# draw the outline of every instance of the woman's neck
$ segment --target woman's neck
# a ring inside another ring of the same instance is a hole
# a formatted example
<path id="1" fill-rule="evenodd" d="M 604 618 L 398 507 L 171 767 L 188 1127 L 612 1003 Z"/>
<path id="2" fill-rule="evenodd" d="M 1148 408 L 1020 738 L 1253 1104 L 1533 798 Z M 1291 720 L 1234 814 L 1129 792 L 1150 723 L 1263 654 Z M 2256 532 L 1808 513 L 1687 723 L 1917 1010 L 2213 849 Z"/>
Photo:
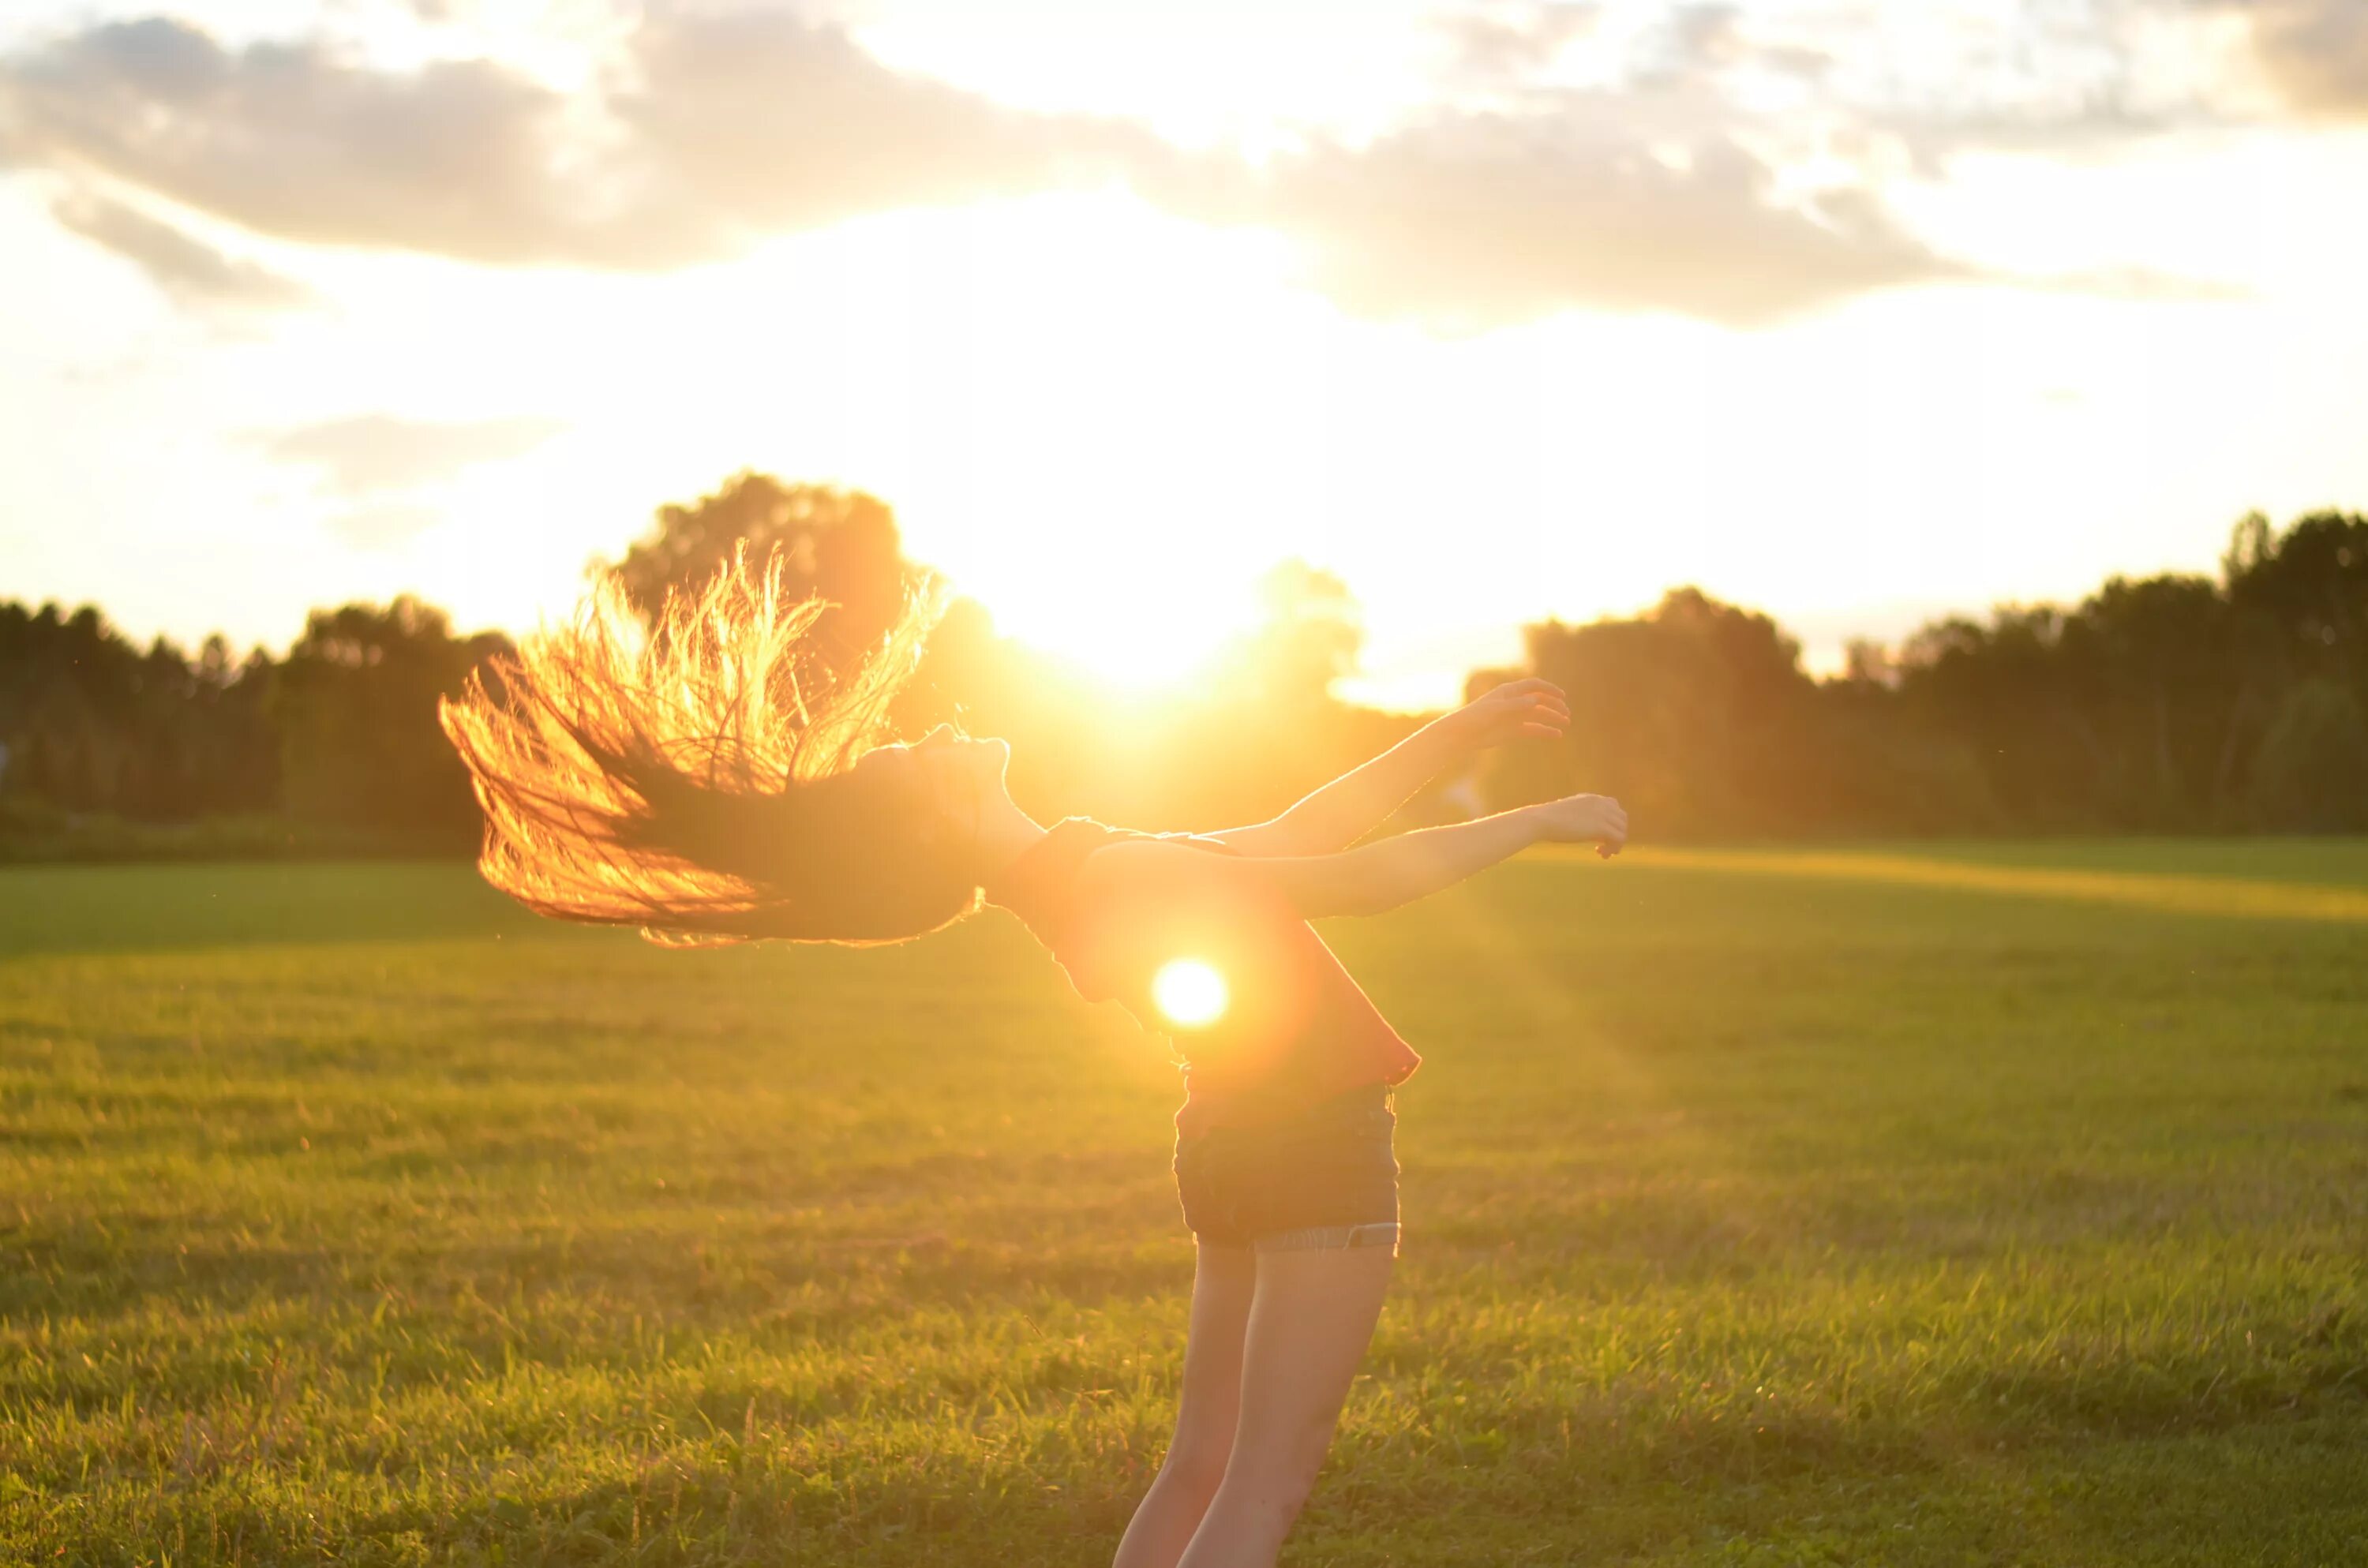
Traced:
<path id="1" fill-rule="evenodd" d="M 1019 856 L 1046 835 L 1048 829 L 1036 823 L 1006 797 L 983 813 L 978 831 L 979 863 L 986 869 L 981 880 L 983 885 L 993 887 Z"/>

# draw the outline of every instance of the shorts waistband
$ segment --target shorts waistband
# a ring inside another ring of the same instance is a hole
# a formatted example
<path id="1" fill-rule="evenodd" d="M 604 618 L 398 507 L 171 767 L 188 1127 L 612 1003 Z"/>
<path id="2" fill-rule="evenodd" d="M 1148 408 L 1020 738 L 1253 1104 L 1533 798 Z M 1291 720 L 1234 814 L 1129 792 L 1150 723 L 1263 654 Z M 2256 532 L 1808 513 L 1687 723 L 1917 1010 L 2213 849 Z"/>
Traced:
<path id="1" fill-rule="evenodd" d="M 1392 1256 L 1399 1256 L 1401 1227 L 1397 1221 L 1353 1224 L 1303 1228 L 1255 1236 L 1247 1244 L 1247 1250 L 1267 1253 L 1309 1250 L 1344 1250 L 1379 1247 L 1387 1249 Z"/>

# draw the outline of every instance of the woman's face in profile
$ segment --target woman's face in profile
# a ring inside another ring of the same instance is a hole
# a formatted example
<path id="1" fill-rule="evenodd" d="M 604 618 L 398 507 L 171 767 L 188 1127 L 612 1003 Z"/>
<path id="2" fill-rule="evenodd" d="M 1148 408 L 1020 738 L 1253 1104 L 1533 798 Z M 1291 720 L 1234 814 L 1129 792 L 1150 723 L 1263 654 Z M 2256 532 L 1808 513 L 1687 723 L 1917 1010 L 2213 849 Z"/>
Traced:
<path id="1" fill-rule="evenodd" d="M 916 741 L 883 744 L 864 755 L 854 767 L 857 777 L 876 776 L 891 787 L 909 791 L 915 800 L 927 803 L 959 834 L 973 835 L 989 804 L 1004 793 L 1010 752 L 1008 742 L 997 737 L 976 738 L 959 735 L 951 725 L 940 724 Z"/>
<path id="2" fill-rule="evenodd" d="M 951 783 L 968 795 L 973 785 L 984 786 L 983 793 L 990 795 L 1002 788 L 1010 755 L 1008 742 L 997 737 L 972 737 L 961 735 L 950 724 L 939 724 L 916 742 L 897 744 L 927 776 Z"/>

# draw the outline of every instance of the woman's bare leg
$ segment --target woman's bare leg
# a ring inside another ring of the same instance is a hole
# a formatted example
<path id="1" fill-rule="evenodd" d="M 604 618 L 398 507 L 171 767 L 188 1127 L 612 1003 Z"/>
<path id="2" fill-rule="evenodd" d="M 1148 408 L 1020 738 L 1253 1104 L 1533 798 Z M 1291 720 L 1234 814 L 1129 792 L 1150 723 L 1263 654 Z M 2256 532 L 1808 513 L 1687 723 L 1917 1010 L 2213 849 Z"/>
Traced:
<path id="1" fill-rule="evenodd" d="M 1178 1568 L 1269 1568 L 1304 1502 L 1329 1446 L 1345 1397 L 1375 1325 L 1395 1260 L 1387 1247 L 1284 1251 L 1258 1255 L 1256 1290 L 1244 1340 L 1239 1420 L 1221 1483 Z"/>
<path id="2" fill-rule="evenodd" d="M 1118 1549 L 1113 1568 L 1174 1568 L 1224 1475 L 1236 1425 L 1242 1381 L 1244 1336 L 1258 1274 L 1250 1249 L 1203 1246 L 1198 1254 L 1176 1435 L 1153 1485 L 1141 1502 Z"/>

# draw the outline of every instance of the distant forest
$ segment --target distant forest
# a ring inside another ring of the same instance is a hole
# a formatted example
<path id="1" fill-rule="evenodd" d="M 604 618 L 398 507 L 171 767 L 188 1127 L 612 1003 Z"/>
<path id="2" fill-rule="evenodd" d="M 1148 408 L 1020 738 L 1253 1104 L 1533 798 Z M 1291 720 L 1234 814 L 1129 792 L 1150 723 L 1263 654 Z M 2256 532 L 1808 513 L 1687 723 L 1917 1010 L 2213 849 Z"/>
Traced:
<path id="1" fill-rule="evenodd" d="M 1681 587 L 1637 617 L 1528 625 L 1521 669 L 1474 671 L 1469 687 L 1538 673 L 1570 693 L 1571 734 L 1497 753 L 1473 785 L 1491 808 L 1583 789 L 1619 794 L 1647 840 L 1960 834 L 2338 832 L 2368 829 L 2368 517 L 2317 512 L 2278 530 L 2258 513 L 2237 523 L 2218 574 L 2112 578 L 2078 606 L 2011 606 L 1929 624 L 1897 646 L 1853 645 L 1845 673 L 1819 680 L 1802 670 L 1799 645 L 1768 617 Z M 141 649 L 93 609 L 0 603 L 0 858 L 465 851 L 476 844 L 477 810 L 434 717 L 436 699 L 508 644 L 499 633 L 457 634 L 439 609 L 406 597 L 315 610 L 285 657 L 236 653 L 218 636 L 191 654 L 161 639 Z M 1337 576 L 1288 562 L 1264 580 L 1266 616 L 1187 698 L 1134 699 L 1102 687 L 1088 673 L 996 633 L 980 605 L 955 598 L 896 717 L 909 730 L 947 720 L 1013 741 L 1015 796 L 1043 820 L 1076 812 L 1152 828 L 1212 827 L 1264 817 L 1423 722 L 1346 704 L 1331 693 L 1361 648 L 1357 606 Z M 694 504 L 668 506 L 612 570 L 643 607 L 714 569 L 744 540 L 753 559 L 778 558 L 794 593 L 818 592 L 838 604 L 822 629 L 838 664 L 872 642 L 928 570 L 905 559 L 891 511 L 869 495 L 745 473 Z M 1445 812 L 1437 786 L 1408 804 L 1406 820 L 1433 820 Z"/>

